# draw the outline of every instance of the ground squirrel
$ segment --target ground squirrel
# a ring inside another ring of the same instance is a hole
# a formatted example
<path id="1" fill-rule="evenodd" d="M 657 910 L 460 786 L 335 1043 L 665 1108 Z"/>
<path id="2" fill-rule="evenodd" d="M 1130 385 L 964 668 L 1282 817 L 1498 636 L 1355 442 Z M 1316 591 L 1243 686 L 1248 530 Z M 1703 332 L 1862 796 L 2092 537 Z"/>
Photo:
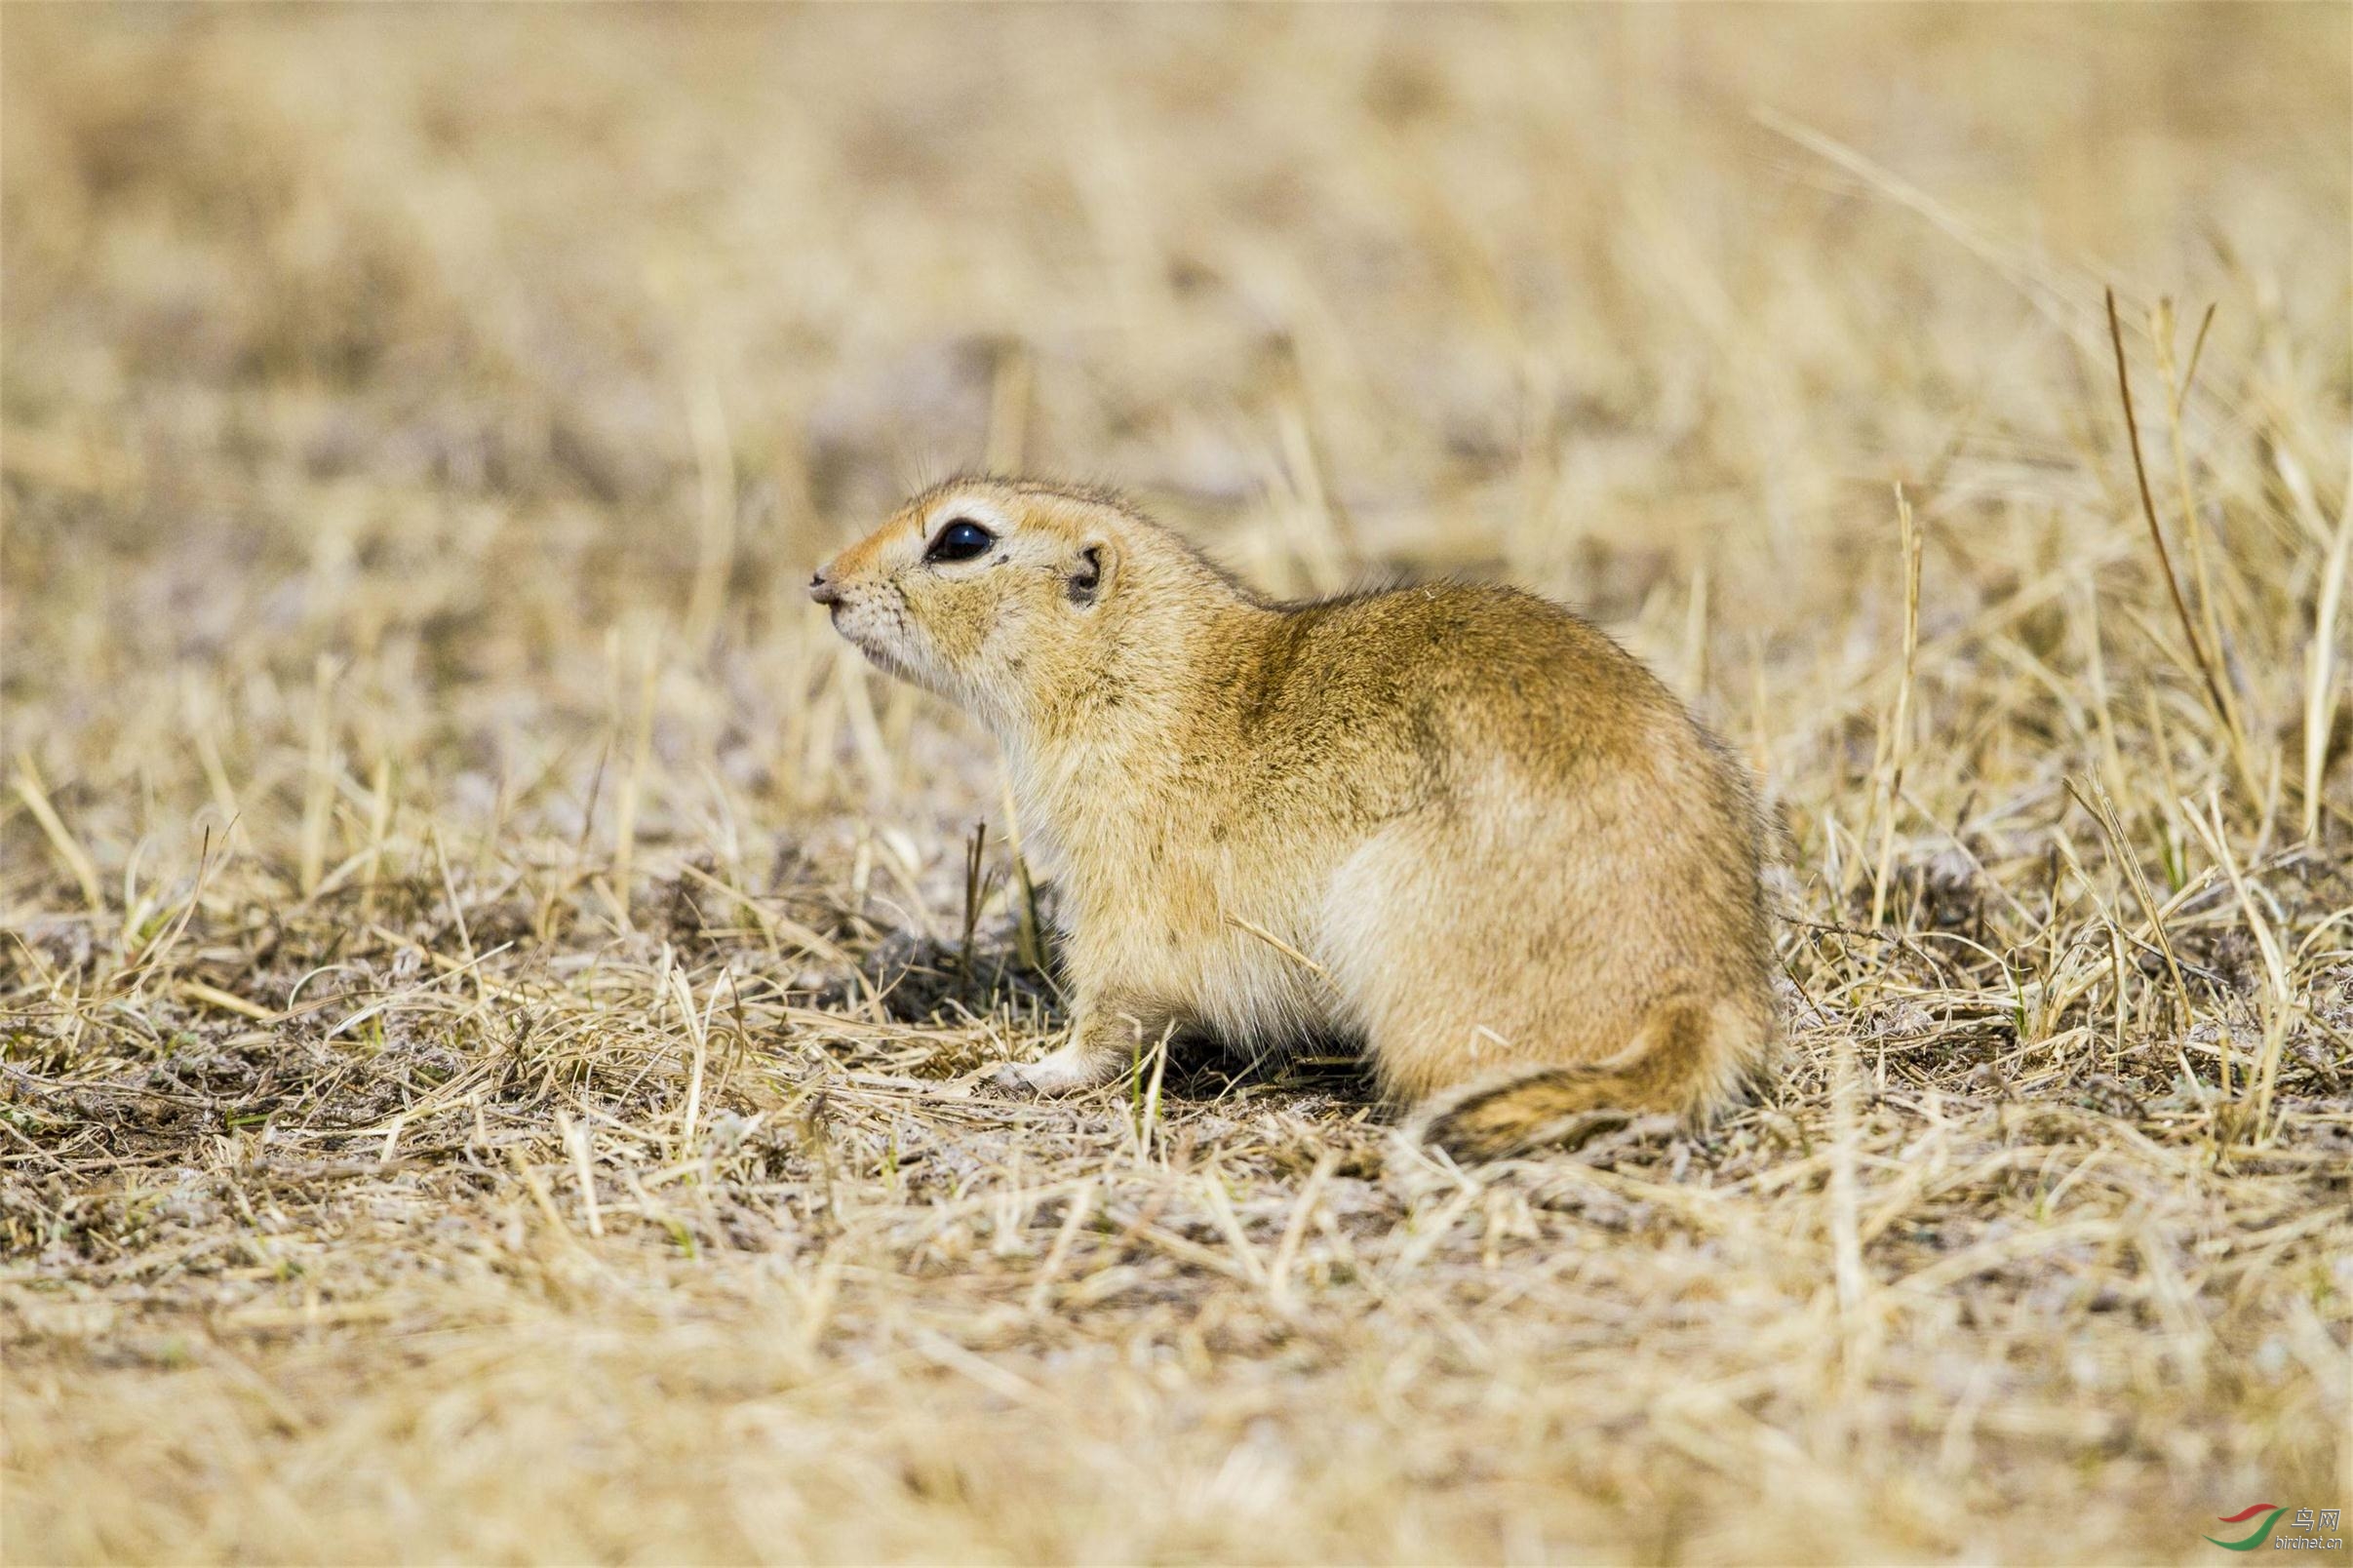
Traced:
<path id="1" fill-rule="evenodd" d="M 1110 1081 L 1168 1034 L 1201 1035 L 1252 1056 L 1318 1038 L 1360 1041 L 1386 1092 L 1420 1105 L 1423 1136 L 1469 1158 L 1575 1139 L 1651 1110 L 1703 1117 L 1720 1105 L 1774 1039 L 1770 932 L 1760 885 L 1760 818 L 1745 770 L 1638 661 L 1587 622 L 1542 599 L 1505 587 L 1442 584 L 1283 604 L 1254 594 L 1117 494 L 1023 480 L 964 477 L 932 488 L 815 574 L 809 589 L 842 633 L 881 667 L 961 705 L 1001 742 L 1027 852 L 1061 884 L 1060 919 L 1075 1014 L 1068 1042 L 1041 1061 L 999 1074 L 1002 1089 L 1062 1094 Z"/>

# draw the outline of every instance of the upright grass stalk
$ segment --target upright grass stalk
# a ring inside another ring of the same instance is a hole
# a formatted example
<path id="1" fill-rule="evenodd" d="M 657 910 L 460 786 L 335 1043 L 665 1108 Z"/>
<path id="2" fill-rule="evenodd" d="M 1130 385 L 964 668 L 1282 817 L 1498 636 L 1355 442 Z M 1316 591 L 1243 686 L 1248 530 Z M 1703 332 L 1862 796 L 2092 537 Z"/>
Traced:
<path id="1" fill-rule="evenodd" d="M 2130 449 L 2140 503 L 2161 571 L 2194 667 L 2201 679 L 2217 723 L 2221 725 L 2250 802 L 2259 804 L 2263 796 L 2234 706 L 2230 701 L 2183 596 L 2156 510 L 2144 463 L 2117 304 L 2113 289 L 2105 293 L 2106 310 Z"/>
<path id="2" fill-rule="evenodd" d="M 1918 647 L 1922 544 L 1909 503 L 1900 485 L 1895 491 L 1900 542 L 1903 565 L 1902 664 L 1882 764 L 1885 776 L 1880 803 L 1880 843 L 1873 874 L 1870 924 L 1874 929 L 1884 924 L 1887 893 L 1893 862 L 1896 823 L 1902 796 L 1903 774 L 1911 752 L 1911 711 Z"/>
<path id="3" fill-rule="evenodd" d="M 2334 667 L 2342 637 L 2338 629 L 2349 560 L 2353 555 L 2353 492 L 2343 506 L 2322 573 L 2307 656 L 2302 743 L 2302 836 L 2307 843 L 2317 843 L 2322 833 L 2325 783 L 2336 707 Z"/>

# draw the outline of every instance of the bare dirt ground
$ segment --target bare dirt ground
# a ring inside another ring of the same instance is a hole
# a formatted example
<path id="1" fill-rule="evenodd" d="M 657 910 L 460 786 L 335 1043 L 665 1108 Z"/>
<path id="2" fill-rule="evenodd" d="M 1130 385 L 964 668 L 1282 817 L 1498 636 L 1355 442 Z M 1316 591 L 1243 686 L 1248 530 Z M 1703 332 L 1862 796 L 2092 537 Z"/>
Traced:
<path id="1" fill-rule="evenodd" d="M 2353 1501 L 2353 776 L 2346 592 L 2352 39 L 2344 7 L 1444 10 L 200 11 L 10 6 L 0 18 L 0 462 L 6 724 L 0 818 L 0 1549 L 8 1560 L 2146 1560 L 2206 1556 L 2220 1514 Z M 921 478 L 987 461 L 1132 487 L 1246 575 L 1283 593 L 1445 571 L 1510 578 L 1587 608 L 1695 700 L 1762 771 L 1781 821 L 1788 1044 L 1779 1078 L 1725 1122 L 1464 1171 L 1406 1147 L 1345 1058 L 1239 1075 L 1183 1056 L 1078 1103 L 1007 1104 L 975 1087 L 995 1064 L 1046 1049 L 1061 1012 L 986 737 L 848 657 L 800 597 L 809 567 Z"/>

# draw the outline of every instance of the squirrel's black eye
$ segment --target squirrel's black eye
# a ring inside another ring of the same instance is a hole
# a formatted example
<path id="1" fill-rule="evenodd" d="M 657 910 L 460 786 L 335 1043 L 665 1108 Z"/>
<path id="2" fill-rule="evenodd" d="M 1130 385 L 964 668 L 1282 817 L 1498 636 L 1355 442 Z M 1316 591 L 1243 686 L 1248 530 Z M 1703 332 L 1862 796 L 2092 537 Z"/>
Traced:
<path id="1" fill-rule="evenodd" d="M 926 551 L 925 560 L 929 562 L 957 562 L 974 559 L 986 553 L 996 542 L 995 537 L 988 529 L 968 520 L 957 518 L 939 531 Z"/>

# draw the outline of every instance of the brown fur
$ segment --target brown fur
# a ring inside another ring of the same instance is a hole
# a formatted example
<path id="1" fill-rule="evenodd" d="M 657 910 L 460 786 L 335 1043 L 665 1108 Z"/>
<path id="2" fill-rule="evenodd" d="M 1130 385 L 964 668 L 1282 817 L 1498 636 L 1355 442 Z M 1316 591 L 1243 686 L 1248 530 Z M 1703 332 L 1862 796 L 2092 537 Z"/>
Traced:
<path id="1" fill-rule="evenodd" d="M 1642 665 L 1593 628 L 1553 605 L 1512 589 L 1441 584 L 1301 605 L 1273 605 L 1233 581 L 1116 495 L 1015 480 L 959 479 L 930 490 L 819 573 L 811 587 L 845 635 L 884 668 L 962 704 L 992 728 L 1003 746 L 1027 845 L 1062 885 L 1068 965 L 1076 1002 L 1070 1042 L 1042 1061 L 1000 1074 L 1003 1087 L 1058 1094 L 1109 1081 L 1165 1030 L 1205 1035 L 1254 1054 L 1322 1034 L 1361 1039 L 1388 1093 L 1424 1104 L 1423 1134 L 1471 1158 L 1575 1138 L 1639 1110 L 1705 1117 L 1762 1058 L 1774 1038 L 1757 811 L 1745 773 Z M 964 563 L 925 562 L 925 544 L 961 517 L 999 536 L 988 557 Z"/>

